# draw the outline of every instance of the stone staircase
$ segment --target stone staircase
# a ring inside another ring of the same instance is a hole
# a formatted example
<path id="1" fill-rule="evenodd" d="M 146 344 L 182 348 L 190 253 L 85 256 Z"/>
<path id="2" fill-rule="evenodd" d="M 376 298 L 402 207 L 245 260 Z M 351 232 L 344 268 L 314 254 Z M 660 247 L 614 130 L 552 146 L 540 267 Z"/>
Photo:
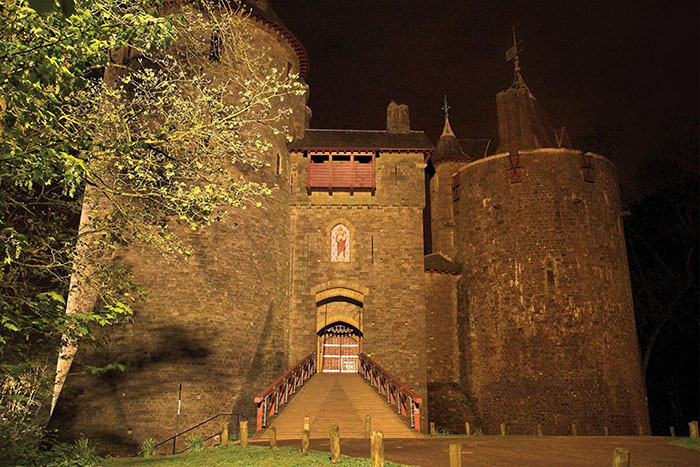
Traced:
<path id="1" fill-rule="evenodd" d="M 312 439 L 328 438 L 330 425 L 339 425 L 340 438 L 364 438 L 364 416 L 371 415 L 371 427 L 373 431 L 384 431 L 384 438 L 422 438 L 422 435 L 408 426 L 408 419 L 397 414 L 395 406 L 387 404 L 386 397 L 378 394 L 376 388 L 371 387 L 359 374 L 318 373 L 305 383 L 303 387 L 298 388 L 295 396 L 287 404 L 282 406 L 278 415 L 270 420 L 270 426 L 276 428 L 278 439 L 300 439 L 304 418 L 307 414 L 310 418 L 310 435 Z M 253 435 L 252 439 L 268 440 L 267 428 Z"/>

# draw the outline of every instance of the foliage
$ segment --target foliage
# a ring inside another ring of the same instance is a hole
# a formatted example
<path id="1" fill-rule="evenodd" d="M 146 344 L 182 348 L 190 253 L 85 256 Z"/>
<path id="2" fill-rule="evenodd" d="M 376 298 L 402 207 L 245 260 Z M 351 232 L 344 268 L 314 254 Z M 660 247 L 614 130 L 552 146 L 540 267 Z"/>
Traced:
<path id="1" fill-rule="evenodd" d="M 204 439 L 202 435 L 198 434 L 190 435 L 186 440 L 186 442 L 188 451 L 193 452 L 201 452 L 204 448 L 203 443 Z"/>
<path id="2" fill-rule="evenodd" d="M 153 454 L 155 447 L 157 443 L 155 439 L 151 438 L 148 438 L 143 442 L 142 447 L 143 457 L 145 458 L 149 458 L 153 456 Z"/>
<path id="3" fill-rule="evenodd" d="M 298 448 L 282 447 L 273 450 L 266 447 L 250 446 L 244 449 L 239 446 L 230 446 L 213 449 L 208 449 L 198 453 L 189 453 L 173 456 L 161 456 L 148 459 L 139 458 L 119 459 L 112 459 L 105 461 L 105 467 L 138 466 L 169 467 L 219 466 L 262 467 L 273 466 L 277 467 L 316 466 L 331 466 L 328 452 L 310 451 L 306 454 L 301 454 Z M 368 467 L 372 464 L 370 459 L 342 456 L 342 461 L 340 465 L 352 467 Z M 384 463 L 386 467 L 399 467 L 403 465 L 388 461 Z"/>
<path id="4" fill-rule="evenodd" d="M 46 452 L 41 456 L 37 465 L 48 467 L 97 467 L 103 465 L 104 459 L 97 455 L 93 446 L 91 446 L 87 438 L 81 438 L 73 444 L 64 443 L 54 446 L 50 451 Z"/>
<path id="5" fill-rule="evenodd" d="M 0 464 L 4 464 L 12 460 L 35 455 L 38 451 L 37 439 L 42 435 L 42 431 L 35 421 L 36 410 L 40 405 L 48 389 L 46 375 L 48 369 L 44 366 L 31 366 L 27 363 L 18 365 L 2 365 L 0 372 Z"/>
<path id="6" fill-rule="evenodd" d="M 305 92 L 295 76 L 279 70 L 266 50 L 255 46 L 245 13 L 234 8 L 199 2 L 197 7 L 184 6 L 165 16 L 157 16 L 154 1 L 132 0 L 125 12 L 122 0 L 80 0 L 71 17 L 52 12 L 40 16 L 23 0 L 6 0 L 0 5 L 0 358 L 6 362 L 20 362 L 35 354 L 56 352 L 59 344 L 79 337 L 83 344 L 94 337 L 93 329 L 121 322 L 129 318 L 132 305 L 143 292 L 114 257 L 120 246 L 154 247 L 172 260 L 190 254 L 182 234 L 225 220 L 232 210 L 260 205 L 272 188 L 251 179 L 268 165 L 263 159 L 273 137 L 284 141 L 291 97 Z M 95 295 L 97 304 L 65 314 L 70 278 Z M 217 61 L 210 63 L 210 37 L 215 33 L 218 39 Z M 89 373 L 124 369 L 116 363 L 108 369 L 84 368 Z"/>

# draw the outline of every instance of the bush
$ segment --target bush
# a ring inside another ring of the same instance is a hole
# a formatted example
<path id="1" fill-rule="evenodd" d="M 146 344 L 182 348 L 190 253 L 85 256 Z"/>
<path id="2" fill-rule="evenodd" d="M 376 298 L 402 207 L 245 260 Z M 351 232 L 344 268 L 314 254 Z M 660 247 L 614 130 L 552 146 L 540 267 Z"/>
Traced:
<path id="1" fill-rule="evenodd" d="M 44 453 L 35 465 L 39 465 L 47 467 L 97 467 L 102 465 L 103 459 L 95 453 L 94 447 L 90 445 L 88 438 L 82 438 L 73 444 L 63 443 L 54 446 L 51 450 Z"/>
<path id="2" fill-rule="evenodd" d="M 188 448 L 189 452 L 200 452 L 204 450 L 203 443 L 203 439 L 202 435 L 196 434 L 187 438 L 186 441 Z"/>
<path id="3" fill-rule="evenodd" d="M 148 438 L 143 442 L 142 449 L 143 454 L 144 458 L 149 458 L 153 456 L 153 452 L 156 444 L 156 441 L 152 438 Z"/>

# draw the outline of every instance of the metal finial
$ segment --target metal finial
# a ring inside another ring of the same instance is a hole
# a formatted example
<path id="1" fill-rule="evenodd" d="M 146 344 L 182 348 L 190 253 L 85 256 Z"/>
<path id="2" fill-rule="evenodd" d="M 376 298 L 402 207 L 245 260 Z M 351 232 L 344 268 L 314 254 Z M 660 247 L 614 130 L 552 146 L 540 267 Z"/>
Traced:
<path id="1" fill-rule="evenodd" d="M 513 45 L 506 53 L 506 61 L 514 60 L 514 77 L 513 88 L 523 88 L 527 89 L 527 86 L 524 81 L 521 74 L 521 70 L 519 58 L 519 52 L 522 51 L 519 47 L 516 35 L 515 27 L 512 28 L 513 38 Z"/>
<path id="2" fill-rule="evenodd" d="M 450 106 L 448 106 L 448 103 L 446 93 L 444 96 L 444 104 L 442 108 L 445 114 L 445 118 L 447 118 L 449 116 L 449 112 Z"/>

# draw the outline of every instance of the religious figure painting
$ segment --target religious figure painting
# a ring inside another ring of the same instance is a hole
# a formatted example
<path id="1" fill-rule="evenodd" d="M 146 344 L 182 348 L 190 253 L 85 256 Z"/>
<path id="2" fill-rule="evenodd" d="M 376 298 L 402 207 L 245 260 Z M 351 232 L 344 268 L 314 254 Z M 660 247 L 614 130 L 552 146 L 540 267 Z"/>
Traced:
<path id="1" fill-rule="evenodd" d="M 350 233 L 348 228 L 342 224 L 338 224 L 331 230 L 331 262 L 350 262 Z"/>

